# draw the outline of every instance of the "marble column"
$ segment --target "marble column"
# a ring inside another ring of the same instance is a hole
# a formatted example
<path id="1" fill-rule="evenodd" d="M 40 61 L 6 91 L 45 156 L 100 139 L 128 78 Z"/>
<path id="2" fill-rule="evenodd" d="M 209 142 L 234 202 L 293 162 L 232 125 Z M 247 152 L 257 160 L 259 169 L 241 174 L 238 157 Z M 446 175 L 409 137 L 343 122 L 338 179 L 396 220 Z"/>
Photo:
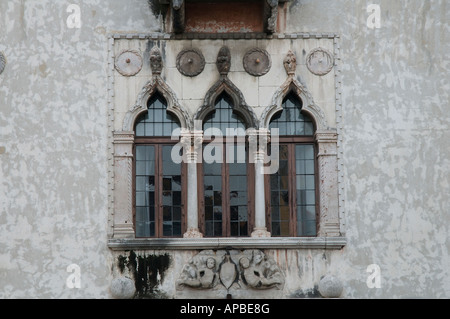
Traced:
<path id="1" fill-rule="evenodd" d="M 198 212 L 198 199 L 197 194 L 198 190 L 197 179 L 197 174 L 198 152 L 201 151 L 202 137 L 202 132 L 195 132 L 191 135 L 181 137 L 181 142 L 186 153 L 185 158 L 187 162 L 187 230 L 182 237 L 187 238 L 202 238 L 203 234 L 199 231 Z"/>
<path id="2" fill-rule="evenodd" d="M 255 213 L 254 228 L 251 237 L 271 237 L 270 232 L 267 231 L 266 222 L 266 216 L 264 178 L 264 160 L 266 155 L 268 136 L 267 131 L 255 131 L 249 133 L 249 141 L 250 145 L 249 149 L 253 156 L 255 171 L 255 208 L 254 215 Z"/>

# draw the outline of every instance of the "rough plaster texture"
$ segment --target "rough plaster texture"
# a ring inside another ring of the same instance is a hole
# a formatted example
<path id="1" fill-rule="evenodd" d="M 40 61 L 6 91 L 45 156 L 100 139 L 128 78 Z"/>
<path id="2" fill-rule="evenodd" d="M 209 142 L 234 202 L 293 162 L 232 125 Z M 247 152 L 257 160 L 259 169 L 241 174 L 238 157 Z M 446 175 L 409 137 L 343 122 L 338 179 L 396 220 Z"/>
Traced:
<path id="1" fill-rule="evenodd" d="M 285 273 L 284 297 L 314 297 L 321 277 L 327 274 L 336 276 L 343 282 L 343 298 L 400 298 L 417 297 L 450 298 L 449 248 L 450 168 L 449 61 L 450 8 L 447 1 L 375 1 L 381 7 L 381 29 L 371 29 L 366 26 L 368 1 L 293 0 L 287 4 L 286 32 L 332 32 L 340 35 L 342 124 L 342 154 L 345 190 L 344 196 L 347 245 L 340 251 L 308 250 L 267 250 Z M 0 298 L 38 297 L 47 298 L 110 298 L 110 282 L 118 272 L 116 264 L 119 253 L 107 249 L 108 219 L 108 127 L 107 96 L 108 34 L 119 33 L 159 32 L 162 23 L 145 1 L 111 1 L 89 0 L 80 1 L 82 27 L 70 30 L 66 25 L 68 1 L 18 0 L 0 2 L 0 50 L 6 55 L 7 63 L 0 80 Z M 184 263 L 197 252 L 147 251 L 143 255 L 170 255 L 169 262 L 157 286 L 160 296 L 170 297 L 175 295 L 174 283 Z M 66 287 L 67 267 L 73 262 L 81 267 L 81 289 Z M 381 273 L 381 288 L 369 289 L 366 283 L 369 264 L 379 264 Z"/>

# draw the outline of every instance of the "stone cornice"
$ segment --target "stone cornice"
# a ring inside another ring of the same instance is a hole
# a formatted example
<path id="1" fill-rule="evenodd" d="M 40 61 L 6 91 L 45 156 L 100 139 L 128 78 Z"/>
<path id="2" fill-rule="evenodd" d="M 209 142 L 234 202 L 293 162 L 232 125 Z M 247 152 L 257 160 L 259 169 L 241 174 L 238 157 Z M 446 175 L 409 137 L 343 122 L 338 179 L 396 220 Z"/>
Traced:
<path id="1" fill-rule="evenodd" d="M 143 250 L 147 249 L 172 250 L 221 249 L 229 248 L 238 249 L 331 249 L 338 250 L 345 246 L 347 242 L 346 237 L 293 237 L 277 238 L 279 237 L 249 238 L 243 238 L 157 238 L 153 239 L 149 238 L 125 239 L 108 239 L 108 247 L 113 250 Z"/>

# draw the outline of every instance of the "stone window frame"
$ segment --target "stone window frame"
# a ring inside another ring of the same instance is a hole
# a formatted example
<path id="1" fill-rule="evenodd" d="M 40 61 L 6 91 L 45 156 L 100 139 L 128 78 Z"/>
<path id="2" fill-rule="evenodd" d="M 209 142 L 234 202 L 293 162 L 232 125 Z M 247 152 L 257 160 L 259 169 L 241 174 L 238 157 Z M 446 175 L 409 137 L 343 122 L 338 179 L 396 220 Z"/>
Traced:
<path id="1" fill-rule="evenodd" d="M 289 38 L 294 39 L 323 38 L 334 39 L 335 73 L 336 129 L 329 129 L 322 112 L 314 103 L 307 89 L 291 75 L 274 95 L 271 106 L 267 108 L 259 121 L 261 131 L 267 128 L 271 118 L 281 106 L 281 102 L 288 91 L 294 89 L 304 103 L 304 110 L 311 115 L 318 127 L 315 136 L 319 152 L 319 178 L 326 175 L 329 183 L 321 186 L 320 190 L 323 200 L 320 204 L 321 214 L 319 231 L 316 237 L 273 237 L 223 238 L 202 238 L 198 236 L 168 239 L 164 238 L 135 238 L 133 225 L 126 221 L 126 216 L 132 215 L 124 203 L 132 199 L 132 175 L 125 172 L 132 172 L 132 153 L 128 149 L 135 137 L 132 130 L 113 131 L 114 120 L 114 39 L 144 39 L 161 40 L 180 39 L 180 36 L 162 33 L 142 34 L 110 34 L 108 44 L 108 112 L 110 144 L 108 148 L 110 155 L 108 159 L 110 169 L 109 174 L 109 199 L 108 247 L 113 250 L 136 249 L 209 249 L 232 247 L 238 249 L 340 249 L 346 245 L 343 181 L 342 144 L 342 120 L 341 77 L 339 35 L 332 33 L 295 33 L 273 35 L 281 39 Z M 123 128 L 129 127 L 143 110 L 142 102 L 151 95 L 151 90 L 158 89 L 168 102 L 167 110 L 178 117 L 182 126 L 182 135 L 195 138 L 197 133 L 190 125 L 191 121 L 187 112 L 179 105 L 173 92 L 157 74 L 142 90 L 138 97 L 136 105 L 125 115 Z M 228 35 L 208 35 L 200 38 L 226 39 Z M 329 196 L 329 190 L 337 192 L 337 196 Z M 248 38 L 249 34 L 243 34 L 241 38 Z M 255 34 L 256 39 L 261 38 L 261 34 Z M 231 37 L 235 39 L 240 37 L 235 34 Z M 120 178 L 122 185 L 116 183 Z M 190 40 L 193 35 L 186 35 Z"/>

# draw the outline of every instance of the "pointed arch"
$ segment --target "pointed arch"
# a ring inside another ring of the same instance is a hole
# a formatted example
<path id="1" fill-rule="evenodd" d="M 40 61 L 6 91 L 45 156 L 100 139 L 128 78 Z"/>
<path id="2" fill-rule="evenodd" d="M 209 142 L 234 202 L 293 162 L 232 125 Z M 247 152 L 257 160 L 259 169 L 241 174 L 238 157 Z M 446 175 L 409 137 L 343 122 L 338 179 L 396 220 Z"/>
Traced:
<path id="1" fill-rule="evenodd" d="M 134 124 L 141 114 L 147 111 L 147 102 L 152 95 L 158 92 L 163 96 L 167 103 L 167 107 L 166 111 L 175 116 L 179 121 L 182 129 L 191 129 L 191 118 L 189 114 L 179 103 L 175 93 L 173 91 L 164 81 L 160 76 L 154 76 L 151 80 L 147 82 L 138 95 L 136 103 L 126 114 L 123 123 L 123 131 L 133 131 Z"/>
<path id="2" fill-rule="evenodd" d="M 260 128 L 268 129 L 270 121 L 274 115 L 283 109 L 282 104 L 285 97 L 290 93 L 295 94 L 302 102 L 302 111 L 308 114 L 314 123 L 316 130 L 326 130 L 328 126 L 324 113 L 320 107 L 316 105 L 310 93 L 305 86 L 293 77 L 289 77 L 277 91 L 273 95 L 271 104 L 262 113 L 259 123 Z"/>
<path id="3" fill-rule="evenodd" d="M 225 76 L 221 76 L 221 78 L 210 88 L 205 96 L 203 104 L 196 114 L 194 119 L 203 121 L 206 117 L 209 114 L 215 110 L 215 103 L 218 97 L 224 92 L 228 94 L 232 101 L 232 107 L 235 112 L 243 118 L 247 125 L 247 128 L 256 128 L 258 123 L 257 118 L 251 107 L 248 106 L 241 91 Z"/>

